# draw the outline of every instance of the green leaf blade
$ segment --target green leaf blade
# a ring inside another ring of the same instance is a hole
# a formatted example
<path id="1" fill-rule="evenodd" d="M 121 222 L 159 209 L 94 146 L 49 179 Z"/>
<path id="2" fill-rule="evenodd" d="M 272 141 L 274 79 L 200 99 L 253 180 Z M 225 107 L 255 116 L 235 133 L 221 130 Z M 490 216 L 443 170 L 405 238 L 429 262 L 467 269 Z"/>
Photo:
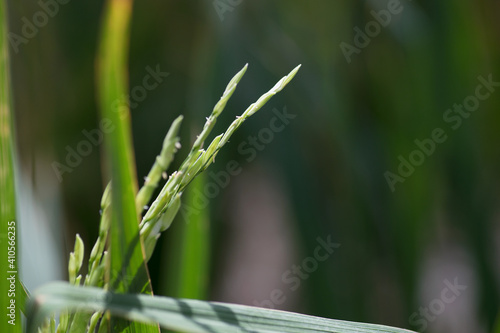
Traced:
<path id="1" fill-rule="evenodd" d="M 323 318 L 289 312 L 240 305 L 163 297 L 153 297 L 145 295 L 128 295 L 108 293 L 100 289 L 76 287 L 60 282 L 46 285 L 36 291 L 35 302 L 30 303 L 30 315 L 29 328 L 35 327 L 36 323 L 41 321 L 52 312 L 67 308 L 77 308 L 98 311 L 108 310 L 112 313 L 128 319 L 144 322 L 158 322 L 162 327 L 185 332 L 213 333 L 218 332 L 287 333 L 302 333 L 325 332 L 348 333 L 411 333 L 412 331 L 380 325 L 350 322 Z"/>
<path id="2" fill-rule="evenodd" d="M 128 48 L 128 32 L 131 7 L 131 2 L 111 0 L 108 4 L 99 57 L 100 106 L 103 118 L 110 120 L 115 128 L 107 137 L 106 155 L 109 156 L 110 170 L 112 181 L 111 197 L 112 219 L 110 231 L 110 248 L 112 276 L 110 282 L 110 289 L 119 292 L 136 291 L 141 292 L 146 291 L 145 286 L 132 286 L 124 277 L 129 275 L 133 276 L 144 264 L 139 235 L 138 221 L 139 217 L 135 204 L 135 198 L 137 191 L 137 183 L 131 138 L 130 114 L 127 108 L 123 107 L 115 109 L 115 101 L 126 95 L 127 90 L 126 65 L 127 60 L 125 55 Z"/>
<path id="3" fill-rule="evenodd" d="M 106 138 L 106 155 L 109 159 L 110 168 L 106 172 L 111 175 L 112 182 L 111 199 L 111 226 L 109 234 L 110 240 L 110 259 L 107 271 L 108 288 L 119 293 L 132 292 L 147 293 L 151 294 L 152 290 L 145 260 L 144 250 L 139 231 L 139 217 L 136 207 L 136 196 L 138 189 L 131 135 L 130 113 L 128 108 L 122 105 L 116 107 L 117 103 L 127 94 L 128 89 L 127 68 L 128 38 L 132 4 L 132 0 L 109 0 L 106 6 L 98 58 L 99 103 L 103 120 L 107 119 L 114 125 L 114 129 Z M 113 331 L 142 332 L 158 332 L 159 328 L 152 326 L 138 325 L 134 323 L 130 324 L 122 321 L 111 321 L 110 325 Z"/>

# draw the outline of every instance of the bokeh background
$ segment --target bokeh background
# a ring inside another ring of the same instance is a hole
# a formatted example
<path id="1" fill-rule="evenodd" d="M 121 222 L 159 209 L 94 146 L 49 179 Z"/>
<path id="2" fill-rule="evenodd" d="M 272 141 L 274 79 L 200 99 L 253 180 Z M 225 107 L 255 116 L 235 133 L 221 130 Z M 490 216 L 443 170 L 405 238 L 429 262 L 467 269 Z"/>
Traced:
<path id="1" fill-rule="evenodd" d="M 187 205 L 204 207 L 191 215 L 181 214 L 162 238 L 149 266 L 156 294 L 269 306 L 332 318 L 386 324 L 430 332 L 493 332 L 499 311 L 500 237 L 499 181 L 500 91 L 494 91 L 455 131 L 442 118 L 447 110 L 475 93 L 479 75 L 499 82 L 500 2 L 491 0 L 395 1 L 195 0 L 187 1 L 135 1 L 130 42 L 130 88 L 141 86 L 149 66 L 170 74 L 131 110 L 138 176 L 141 184 L 161 147 L 162 140 L 172 120 L 180 114 L 186 115 L 181 133 L 183 145 L 173 167 L 178 166 L 231 77 L 247 62 L 250 67 L 213 131 L 221 134 L 235 117 L 299 63 L 303 66 L 292 83 L 243 125 L 210 169 L 214 174 L 225 170 L 233 160 L 242 170 L 213 195 L 202 195 L 214 180 L 209 173 L 197 181 L 183 198 Z M 88 131 L 98 128 L 99 112 L 96 106 L 95 55 L 104 2 L 71 0 L 49 8 L 54 14 L 34 32 L 25 27 L 45 7 L 36 1 L 9 1 L 10 31 L 20 36 L 27 32 L 31 37 L 13 43 L 11 53 L 20 183 L 20 208 L 23 278 L 30 289 L 50 280 L 66 278 L 66 263 L 77 232 L 83 237 L 89 251 L 97 236 L 100 197 L 106 182 L 102 174 L 103 145 L 98 145 L 59 181 L 53 162 L 66 164 L 67 146 L 75 150 Z M 407 159 L 417 147 L 414 141 L 429 138 L 436 127 L 445 130 L 447 137 L 404 182 L 397 182 L 392 192 L 384 173 L 398 173 L 399 155 Z M 344 42 L 353 45 L 357 27 L 363 31 L 374 15 L 397 1 L 401 10 L 347 61 L 340 45 Z M 254 158 L 238 149 L 269 128 L 275 112 L 285 110 L 296 117 L 264 144 L 257 142 Z M 309 261 L 319 243 L 318 238 L 340 244 L 326 260 L 309 267 L 309 274 L 289 272 Z M 450 283 L 461 285 L 453 302 L 446 303 L 441 296 Z M 277 302 L 264 302 L 275 298 L 273 290 L 283 291 Z M 283 277 L 301 276 L 293 285 Z"/>

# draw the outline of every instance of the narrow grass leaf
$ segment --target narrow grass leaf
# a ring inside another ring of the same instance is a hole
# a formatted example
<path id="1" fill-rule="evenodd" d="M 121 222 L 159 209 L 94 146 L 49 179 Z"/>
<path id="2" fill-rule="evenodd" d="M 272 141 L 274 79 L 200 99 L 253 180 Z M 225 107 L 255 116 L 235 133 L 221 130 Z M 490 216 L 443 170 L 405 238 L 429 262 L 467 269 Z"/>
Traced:
<path id="1" fill-rule="evenodd" d="M 131 136 L 130 113 L 127 107 L 122 106 L 116 109 L 116 102 L 128 93 L 127 64 L 129 27 L 132 5 L 132 0 L 109 0 L 106 5 L 99 50 L 98 61 L 99 101 L 102 119 L 109 119 L 115 128 L 107 137 L 106 155 L 109 159 L 110 170 L 112 182 L 111 198 L 110 265 L 108 272 L 109 289 L 118 292 L 129 292 L 152 293 L 151 285 L 145 261 L 144 251 L 139 232 L 139 218 L 135 202 L 137 191 L 137 184 Z M 147 327 L 128 324 L 124 322 L 112 322 L 111 326 L 113 331 L 147 331 Z M 160 330 L 150 328 L 151 333 Z"/>
<path id="2" fill-rule="evenodd" d="M 163 297 L 153 297 L 146 295 L 133 295 L 115 294 L 91 287 L 75 287 L 66 283 L 58 282 L 46 285 L 36 291 L 34 301 L 30 303 L 29 312 L 28 333 L 32 333 L 34 328 L 55 311 L 59 311 L 63 309 L 85 309 L 89 311 L 103 311 L 108 310 L 115 315 L 122 316 L 130 321 L 153 322 L 158 322 L 162 327 L 183 332 L 212 333 L 233 333 L 237 332 L 268 333 L 307 333 L 320 332 L 343 333 L 408 333 L 412 331 L 379 325 L 341 321 L 282 311 L 240 305 Z"/>

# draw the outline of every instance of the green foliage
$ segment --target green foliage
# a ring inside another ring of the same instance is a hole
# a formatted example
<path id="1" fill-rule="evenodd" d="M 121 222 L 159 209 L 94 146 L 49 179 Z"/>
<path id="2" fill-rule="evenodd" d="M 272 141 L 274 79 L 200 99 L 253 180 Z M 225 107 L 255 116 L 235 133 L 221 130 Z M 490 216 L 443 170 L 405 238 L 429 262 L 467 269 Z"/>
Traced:
<path id="1" fill-rule="evenodd" d="M 223 333 L 242 332 L 265 333 L 306 333 L 321 332 L 344 333 L 402 333 L 411 331 L 372 324 L 354 323 L 274 310 L 231 304 L 155 296 L 114 294 L 94 287 L 78 288 L 62 282 L 47 284 L 38 290 L 35 299 L 41 301 L 31 303 L 28 326 L 28 333 L 34 332 L 35 328 L 43 321 L 44 317 L 55 311 L 69 308 L 90 311 L 101 311 L 108 310 L 131 321 L 138 321 L 147 323 L 158 322 L 162 327 L 177 330 L 184 332 L 205 333 L 219 332 Z"/>
<path id="2" fill-rule="evenodd" d="M 42 330 L 52 332 L 53 320 L 47 322 L 46 318 L 62 310 L 60 331 L 65 331 L 67 320 L 71 321 L 70 332 L 77 332 L 96 329 L 100 324 L 99 332 L 105 331 L 108 324 L 112 331 L 126 331 L 155 330 L 154 324 L 159 323 L 162 327 L 187 332 L 316 332 L 320 331 L 339 332 L 409 332 L 404 330 L 369 324 L 352 323 L 266 309 L 237 305 L 143 295 L 148 290 L 138 290 L 139 294 L 129 294 L 125 288 L 130 286 L 120 281 L 121 289 L 111 288 L 112 279 L 101 288 L 91 287 L 100 284 L 98 276 L 113 268 L 106 265 L 106 252 L 102 247 L 106 238 L 120 238 L 115 242 L 111 242 L 111 254 L 114 244 L 124 244 L 127 250 L 136 240 L 123 239 L 125 232 L 114 233 L 109 229 L 110 209 L 113 214 L 115 184 L 122 179 L 114 177 L 106 189 L 102 201 L 101 231 L 89 261 L 89 273 L 82 288 L 61 283 L 49 284 L 39 289 L 29 305 L 28 316 L 28 332 L 32 332 L 45 323 Z M 182 192 L 191 181 L 212 163 L 218 151 L 245 120 L 261 108 L 294 77 L 300 67 L 296 68 L 253 104 L 229 126 L 226 132 L 214 138 L 206 150 L 201 148 L 222 108 L 247 67 L 246 65 L 230 83 L 205 125 L 204 129 L 178 171 L 172 173 L 162 190 L 140 223 L 136 224 L 133 229 L 138 238 L 137 242 L 146 244 L 146 256 L 142 257 L 141 265 L 145 265 L 156 244 L 148 240 L 156 240 L 162 231 L 166 230 L 179 210 Z M 178 118 L 167 133 L 162 151 L 150 173 L 153 180 L 144 186 L 155 186 L 171 160 L 178 140 L 176 136 L 182 118 Z M 71 282 L 78 285 L 81 278 L 76 277 L 81 266 L 81 253 L 84 247 L 77 235 L 74 252 L 70 256 Z M 186 266 L 196 261 L 193 256 L 200 253 L 187 251 L 181 258 L 186 260 Z M 105 313 L 128 321 L 110 322 Z M 138 199 L 139 195 L 135 197 L 136 202 L 146 203 L 147 193 Z M 185 249 L 191 248 L 191 238 L 184 238 Z M 200 227 L 203 216 L 195 216 L 196 227 Z M 188 285 L 202 288 L 199 281 L 190 281 Z M 179 269 L 192 272 L 193 267 L 185 266 Z M 125 229 L 123 222 L 116 225 L 116 229 Z M 197 233 L 188 233 L 191 237 Z M 133 177 L 127 182 L 134 182 Z M 138 275 L 131 275 L 133 280 Z M 75 314 L 70 316 L 72 310 Z"/>
<path id="3" fill-rule="evenodd" d="M 109 119 L 116 127 L 106 138 L 105 173 L 111 180 L 104 192 L 101 204 L 102 212 L 98 238 L 92 250 L 88 263 L 88 273 L 83 277 L 80 273 L 84 260 L 84 243 L 78 235 L 68 263 L 69 283 L 52 283 L 39 288 L 29 302 L 27 310 L 27 332 L 57 332 L 159 332 L 159 326 L 186 332 L 329 332 L 409 332 L 404 330 L 376 325 L 353 323 L 246 306 L 153 296 L 146 263 L 154 250 L 156 241 L 162 232 L 168 229 L 181 207 L 181 197 L 187 186 L 214 161 L 217 154 L 246 119 L 253 115 L 290 82 L 299 70 L 299 65 L 234 120 L 223 134 L 215 137 L 206 149 L 202 149 L 217 120 L 247 69 L 247 65 L 230 81 L 178 171 L 172 173 L 141 220 L 139 213 L 150 200 L 155 189 L 172 161 L 179 142 L 177 136 L 182 118 L 176 118 L 166 136 L 163 147 L 142 188 L 138 192 L 130 125 L 130 114 L 127 108 L 115 109 L 115 102 L 127 93 L 127 62 L 128 30 L 132 5 L 131 0 L 109 0 L 106 7 L 98 58 L 99 103 L 103 119 Z M 10 98 L 6 33 L 5 8 L 3 0 L 0 4 L 0 85 L 0 145 L 2 149 L 0 154 L 1 232 L 3 242 L 7 232 L 5 221 L 15 221 L 14 160 L 10 113 Z M 193 271 L 192 265 L 201 250 L 189 252 L 192 237 L 205 231 L 196 230 L 183 239 L 185 251 L 181 259 L 186 261 L 182 270 L 185 275 Z M 18 281 L 18 309 L 22 309 L 28 294 Z M 206 217 L 202 213 L 193 217 L 193 227 L 199 228 Z M 188 286 L 197 289 L 199 295 L 204 287 L 200 281 L 190 281 Z M 0 324 L 2 331 L 13 332 L 4 319 Z M 7 289 L 6 279 L 1 279 L 2 291 Z M 59 325 L 56 329 L 55 313 L 60 313 Z M 6 295 L 0 296 L 2 306 L 6 305 Z M 4 245 L 0 259 L 6 262 Z M 14 330 L 21 331 L 20 321 Z"/>

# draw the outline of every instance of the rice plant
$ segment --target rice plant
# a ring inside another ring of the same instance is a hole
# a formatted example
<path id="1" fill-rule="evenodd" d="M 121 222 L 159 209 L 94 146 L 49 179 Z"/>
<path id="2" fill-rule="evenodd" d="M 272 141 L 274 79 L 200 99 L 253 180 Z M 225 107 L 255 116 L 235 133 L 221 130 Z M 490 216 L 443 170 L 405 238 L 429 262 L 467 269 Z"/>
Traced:
<path id="1" fill-rule="evenodd" d="M 183 119 L 180 115 L 172 124 L 165 137 L 163 146 L 142 187 L 138 188 L 131 142 L 129 110 L 113 108 L 114 102 L 127 91 L 127 40 L 132 2 L 123 0 L 111 0 L 107 2 L 98 59 L 99 103 L 102 117 L 110 119 L 117 128 L 106 138 L 105 155 L 107 159 L 105 174 L 109 175 L 110 180 L 102 196 L 99 234 L 89 257 L 87 274 L 80 273 L 84 264 L 84 243 L 77 234 L 73 252 L 69 255 L 68 271 L 69 281 L 51 283 L 40 288 L 30 297 L 17 277 L 14 302 L 18 305 L 14 313 L 16 326 L 3 319 L 0 325 L 0 332 L 19 332 L 23 330 L 19 310 L 23 311 L 27 319 L 24 331 L 45 333 L 64 332 L 160 332 L 160 327 L 187 332 L 409 332 L 405 330 L 377 325 L 347 322 L 247 306 L 154 296 L 147 265 L 160 235 L 170 227 L 182 204 L 182 196 L 187 186 L 214 162 L 219 151 L 226 144 L 237 129 L 289 83 L 300 69 L 300 64 L 279 81 L 232 122 L 225 132 L 215 137 L 207 144 L 215 123 L 247 70 L 247 64 L 232 78 L 178 170 L 171 172 L 169 167 L 179 147 L 178 133 Z M 1 82 L 0 101 L 0 144 L 2 148 L 0 156 L 0 190 L 2 195 L 1 232 L 3 237 L 9 232 L 7 221 L 15 221 L 14 156 L 10 100 L 9 65 L 7 51 L 5 1 L 0 1 L 0 78 Z M 6 262 L 7 245 L 15 248 L 15 240 L 6 245 L 2 236 L 2 261 Z M 4 310 L 11 301 L 3 292 L 0 297 Z M 156 199 L 151 200 L 156 188 L 163 185 Z M 2 292 L 10 287 L 2 277 Z M 151 202 L 145 214 L 139 213 Z M 15 262 L 10 270 L 18 270 Z"/>

